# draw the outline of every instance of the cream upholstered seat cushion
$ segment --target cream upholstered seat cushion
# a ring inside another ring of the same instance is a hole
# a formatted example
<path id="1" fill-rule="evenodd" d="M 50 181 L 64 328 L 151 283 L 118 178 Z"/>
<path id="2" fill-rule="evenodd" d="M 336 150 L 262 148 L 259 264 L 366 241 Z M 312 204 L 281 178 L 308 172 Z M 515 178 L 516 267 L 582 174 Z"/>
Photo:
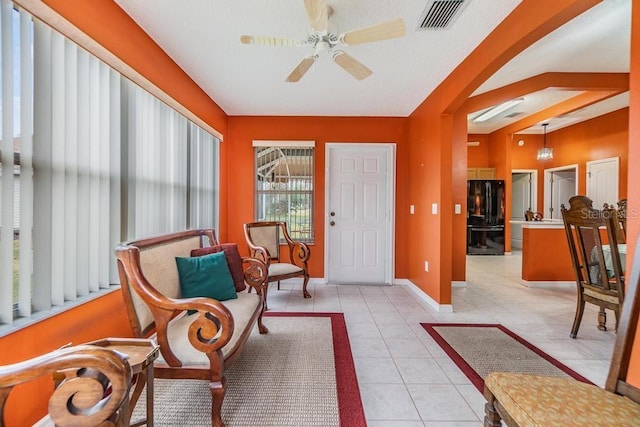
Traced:
<path id="1" fill-rule="evenodd" d="M 534 426 L 584 426 L 593 427 L 600 426 L 635 427 L 640 426 L 640 405 L 626 397 L 614 394 L 598 387 L 570 379 L 498 372 L 487 375 L 484 386 L 489 389 L 504 408 L 521 427 Z"/>
<path id="2" fill-rule="evenodd" d="M 188 338 L 188 331 L 190 324 L 198 318 L 197 314 L 191 315 L 184 315 L 173 320 L 168 328 L 168 338 L 171 348 L 174 353 L 182 362 L 183 366 L 188 365 L 194 366 L 201 365 L 209 366 L 209 360 L 205 353 L 199 351 L 192 346 Z M 260 296 L 254 293 L 238 292 L 238 298 L 221 302 L 230 310 L 234 320 L 234 330 L 230 341 L 222 348 L 223 358 L 236 347 L 239 339 L 247 327 L 254 325 L 250 321 L 251 316 L 256 312 L 256 307 L 261 304 Z M 161 363 L 165 363 L 161 354 L 158 359 Z"/>
<path id="3" fill-rule="evenodd" d="M 303 272 L 303 269 L 293 264 L 287 263 L 271 263 L 269 266 L 268 273 L 269 277 L 273 277 L 287 274 L 291 274 L 301 272 Z"/>

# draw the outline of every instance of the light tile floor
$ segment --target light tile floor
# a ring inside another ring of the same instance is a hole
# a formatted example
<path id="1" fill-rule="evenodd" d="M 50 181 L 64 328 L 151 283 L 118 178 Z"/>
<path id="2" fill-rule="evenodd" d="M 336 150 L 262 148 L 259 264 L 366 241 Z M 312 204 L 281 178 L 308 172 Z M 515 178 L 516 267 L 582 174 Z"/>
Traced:
<path id="1" fill-rule="evenodd" d="M 303 300 L 300 284 L 282 283 L 280 292 L 273 283 L 269 292 L 269 310 L 277 311 L 343 312 L 345 317 L 367 422 L 370 427 L 477 427 L 482 426 L 484 398 L 419 324 L 423 322 L 500 323 L 598 385 L 604 386 L 615 338 L 614 331 L 597 331 L 597 307 L 587 304 L 577 339 L 570 339 L 569 335 L 575 312 L 575 287 L 567 285 L 541 288 L 527 288 L 520 283 L 521 253 L 515 251 L 504 256 L 467 256 L 467 286 L 453 288 L 453 313 L 439 313 L 425 303 L 407 286 L 310 285 L 311 299 Z M 608 313 L 610 326 L 614 324 L 613 313 Z"/>

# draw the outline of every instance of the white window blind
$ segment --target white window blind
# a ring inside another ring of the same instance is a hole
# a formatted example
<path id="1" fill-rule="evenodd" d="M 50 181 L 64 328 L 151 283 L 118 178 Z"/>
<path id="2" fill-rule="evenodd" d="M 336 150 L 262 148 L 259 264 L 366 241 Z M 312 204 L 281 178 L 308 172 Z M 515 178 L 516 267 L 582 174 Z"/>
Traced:
<path id="1" fill-rule="evenodd" d="M 120 79 L 117 73 L 58 33 L 36 20 L 34 24 L 34 93 L 36 100 L 34 111 L 35 123 L 34 146 L 34 204 L 33 237 L 34 245 L 33 294 L 31 299 L 34 310 L 44 310 L 106 287 L 118 280 L 112 265 L 111 251 L 120 238 L 119 207 L 119 184 L 117 178 L 120 172 L 119 160 L 120 130 L 119 110 L 120 98 Z"/>
<path id="2" fill-rule="evenodd" d="M 0 33 L 2 48 L 0 59 L 0 126 L 0 324 L 12 324 L 16 318 L 30 318 L 34 312 L 45 312 L 56 306 L 66 305 L 118 282 L 116 264 L 112 251 L 118 241 L 195 227 L 216 227 L 218 219 L 218 164 L 219 140 L 120 75 L 90 54 L 6 0 L 0 0 Z"/>

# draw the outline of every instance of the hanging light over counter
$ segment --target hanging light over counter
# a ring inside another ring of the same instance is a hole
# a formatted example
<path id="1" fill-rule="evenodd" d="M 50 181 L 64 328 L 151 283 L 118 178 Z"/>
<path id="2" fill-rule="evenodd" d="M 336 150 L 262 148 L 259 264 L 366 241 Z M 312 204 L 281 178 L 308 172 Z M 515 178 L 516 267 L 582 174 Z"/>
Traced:
<path id="1" fill-rule="evenodd" d="M 537 160 L 542 161 L 553 159 L 553 148 L 548 148 L 546 145 L 546 131 L 548 124 L 549 123 L 544 123 L 542 124 L 544 132 L 543 139 L 543 148 L 539 149 L 537 153 Z"/>

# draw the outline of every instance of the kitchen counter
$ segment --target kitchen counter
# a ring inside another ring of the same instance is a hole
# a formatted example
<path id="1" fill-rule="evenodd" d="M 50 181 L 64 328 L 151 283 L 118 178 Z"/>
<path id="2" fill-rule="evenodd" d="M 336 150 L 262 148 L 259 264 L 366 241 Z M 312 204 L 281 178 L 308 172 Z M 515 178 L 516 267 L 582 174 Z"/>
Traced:
<path id="1" fill-rule="evenodd" d="M 564 225 L 561 220 L 549 219 L 544 219 L 540 221 L 537 221 L 511 220 L 510 223 L 513 224 L 518 224 L 525 228 L 548 229 L 554 229 L 558 228 L 560 229 L 564 229 Z"/>
<path id="2" fill-rule="evenodd" d="M 575 274 L 573 269 L 563 222 L 559 220 L 525 221 L 513 220 L 509 223 L 521 225 L 523 229 L 522 242 L 522 280 L 525 285 L 532 286 L 536 284 L 560 283 L 575 282 Z"/>

